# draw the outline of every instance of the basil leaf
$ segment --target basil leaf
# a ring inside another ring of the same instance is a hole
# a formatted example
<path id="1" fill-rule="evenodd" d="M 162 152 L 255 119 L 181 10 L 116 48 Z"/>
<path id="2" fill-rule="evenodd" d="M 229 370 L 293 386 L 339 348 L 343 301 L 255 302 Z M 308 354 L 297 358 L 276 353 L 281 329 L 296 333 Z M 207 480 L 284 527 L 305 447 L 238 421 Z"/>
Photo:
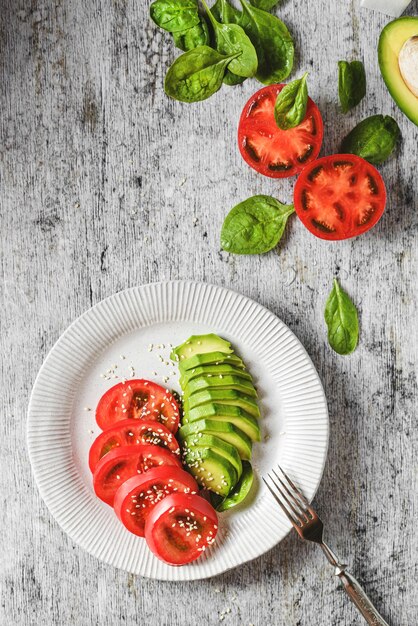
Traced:
<path id="1" fill-rule="evenodd" d="M 238 55 L 223 56 L 208 46 L 204 45 L 184 53 L 174 61 L 167 73 L 165 80 L 165 91 L 167 95 L 177 100 L 185 102 L 196 102 L 208 98 L 216 92 L 221 86 L 227 65 Z"/>
<path id="2" fill-rule="evenodd" d="M 366 77 L 363 63 L 360 61 L 354 61 L 350 62 L 344 61 L 338 61 L 339 73 L 339 79 L 338 83 L 339 93 L 339 97 L 343 113 L 346 113 L 360 102 L 365 95 L 366 91 Z"/>
<path id="3" fill-rule="evenodd" d="M 267 11 L 271 10 L 273 8 L 278 4 L 279 0 L 250 0 L 251 4 L 255 7 L 262 10 Z"/>
<path id="4" fill-rule="evenodd" d="M 326 303 L 325 312 L 325 320 L 328 327 L 328 341 L 332 349 L 339 354 L 343 355 L 347 355 L 353 352 L 357 346 L 359 333 L 358 316 L 356 308 L 347 294 L 340 287 L 338 281 L 334 278 L 334 285 L 332 290 Z"/>
<path id="5" fill-rule="evenodd" d="M 236 58 L 231 61 L 228 68 L 230 71 L 238 76 L 246 77 L 250 77 L 254 76 L 257 70 L 258 63 L 256 51 L 251 41 L 242 28 L 236 24 L 223 24 L 217 21 L 212 14 L 205 1 L 201 0 L 212 26 L 214 33 L 217 51 L 221 54 L 226 55 L 237 54 Z"/>
<path id="6" fill-rule="evenodd" d="M 229 4 L 227 0 L 217 0 L 211 9 L 212 14 L 217 21 L 224 24 L 239 24 L 241 19 L 241 12 L 237 9 Z"/>
<path id="7" fill-rule="evenodd" d="M 275 104 L 274 113 L 277 126 L 281 129 L 286 130 L 297 126 L 305 119 L 308 100 L 307 77 L 307 71 L 301 78 L 291 82 L 282 89 L 278 95 Z"/>
<path id="8" fill-rule="evenodd" d="M 272 197 L 264 195 L 255 195 L 237 205 L 229 212 L 224 221 L 221 233 L 221 247 L 226 251 L 237 254 L 261 254 L 269 251 L 277 245 L 283 234 L 288 218 L 295 210 L 293 205 L 286 205 L 282 204 Z"/>
<path id="9" fill-rule="evenodd" d="M 150 6 L 150 15 L 152 20 L 161 28 L 169 32 L 182 32 L 198 24 L 200 20 L 198 13 L 198 7 L 197 0 L 155 0 Z"/>
<path id="10" fill-rule="evenodd" d="M 208 27 L 205 20 L 202 16 L 200 19 L 200 23 L 185 31 L 172 33 L 175 45 L 180 49 L 184 51 L 189 51 L 201 45 L 208 45 L 210 42 L 210 37 Z"/>
<path id="11" fill-rule="evenodd" d="M 294 46 L 292 38 L 285 24 L 275 16 L 254 7 L 244 0 L 240 0 L 243 10 L 239 23 L 250 38 L 257 52 L 258 60 L 258 69 L 256 75 L 257 80 L 266 85 L 280 82 L 287 78 L 292 70 L 294 57 Z"/>
<path id="12" fill-rule="evenodd" d="M 400 130 L 396 121 L 391 116 L 375 115 L 362 120 L 344 139 L 341 145 L 341 152 L 354 154 L 359 156 L 374 164 L 379 164 L 388 158 L 393 151 L 400 136 Z"/>

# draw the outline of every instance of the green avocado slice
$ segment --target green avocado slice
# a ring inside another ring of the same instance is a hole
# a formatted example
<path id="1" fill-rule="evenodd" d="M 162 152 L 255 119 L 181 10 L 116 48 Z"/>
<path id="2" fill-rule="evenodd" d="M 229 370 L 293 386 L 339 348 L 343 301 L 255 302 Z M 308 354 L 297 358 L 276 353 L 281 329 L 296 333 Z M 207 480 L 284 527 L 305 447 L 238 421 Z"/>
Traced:
<path id="1" fill-rule="evenodd" d="M 202 419 L 183 425 L 178 431 L 177 436 L 182 443 L 189 435 L 199 433 L 205 433 L 213 435 L 234 446 L 237 450 L 241 459 L 251 460 L 252 448 L 252 441 L 242 430 L 229 421 L 221 421 L 209 419 Z"/>
<path id="2" fill-rule="evenodd" d="M 226 364 L 221 364 L 219 365 L 206 365 L 197 367 L 186 371 L 181 377 L 179 382 L 182 388 L 184 388 L 190 380 L 202 376 L 212 377 L 222 375 L 232 375 L 252 382 L 252 378 L 248 371 L 247 371 L 242 368 L 237 368 L 232 365 Z"/>
<path id="3" fill-rule="evenodd" d="M 228 354 L 233 352 L 230 343 L 215 334 L 209 334 L 205 335 L 197 335 L 191 336 L 183 343 L 172 350 L 170 357 L 172 360 L 179 361 L 185 360 L 198 354 L 208 353 L 217 351 Z"/>
<path id="4" fill-rule="evenodd" d="M 186 371 L 200 366 L 213 364 L 217 365 L 224 364 L 228 364 L 243 368 L 245 367 L 241 359 L 236 354 L 227 354 L 223 352 L 216 351 L 202 354 L 197 354 L 192 357 L 182 360 L 179 364 L 180 373 L 182 374 Z"/>
<path id="5" fill-rule="evenodd" d="M 195 478 L 198 484 L 220 495 L 226 496 L 235 485 L 238 479 L 236 469 L 225 457 L 210 449 L 204 448 L 193 448 L 184 455 L 184 460 L 190 472 Z"/>
<path id="6" fill-rule="evenodd" d="M 387 24 L 381 33 L 378 46 L 378 57 L 380 69 L 384 80 L 389 91 L 392 97 L 398 106 L 411 121 L 418 126 L 418 98 L 408 86 L 403 77 L 401 71 L 399 64 L 399 56 L 404 45 L 410 38 L 418 36 L 418 17 L 413 16 L 409 17 L 405 16 L 394 20 Z"/>
<path id="7" fill-rule="evenodd" d="M 252 487 L 254 476 L 251 464 L 247 461 L 242 461 L 242 473 L 240 478 L 236 485 L 232 489 L 232 490 L 216 508 L 220 512 L 230 509 L 241 503 L 248 495 Z"/>
<path id="8" fill-rule="evenodd" d="M 187 398 L 194 393 L 207 389 L 213 388 L 222 389 L 234 389 L 255 398 L 257 397 L 257 393 L 252 382 L 243 379 L 236 376 L 219 374 L 221 375 L 210 377 L 199 377 L 191 380 L 187 386 L 184 393 L 184 397 Z"/>
<path id="9" fill-rule="evenodd" d="M 226 390 L 209 389 L 193 394 L 183 401 L 183 410 L 186 413 L 198 406 L 209 403 L 220 403 L 224 405 L 229 405 L 238 406 L 256 418 L 260 418 L 260 411 L 256 401 L 252 398 L 235 390 Z"/>
<path id="10" fill-rule="evenodd" d="M 184 423 L 188 423 L 203 419 L 209 419 L 217 421 L 228 421 L 234 424 L 246 434 L 253 441 L 261 441 L 261 436 L 258 421 L 252 416 L 237 406 L 217 404 L 210 403 L 198 406 L 184 415 Z"/>
<path id="11" fill-rule="evenodd" d="M 185 438 L 183 444 L 183 452 L 192 451 L 196 448 L 210 449 L 224 457 L 233 465 L 236 470 L 238 479 L 240 478 L 242 471 L 242 462 L 236 447 L 214 435 L 200 432 L 198 433 L 192 434 Z"/>

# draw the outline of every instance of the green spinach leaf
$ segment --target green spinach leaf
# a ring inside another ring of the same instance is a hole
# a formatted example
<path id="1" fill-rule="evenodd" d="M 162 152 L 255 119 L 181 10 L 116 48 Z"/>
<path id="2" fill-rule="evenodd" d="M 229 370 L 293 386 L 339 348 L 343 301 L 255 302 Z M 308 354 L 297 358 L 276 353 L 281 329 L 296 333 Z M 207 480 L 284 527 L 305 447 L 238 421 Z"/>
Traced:
<path id="1" fill-rule="evenodd" d="M 275 119 L 278 127 L 285 130 L 298 126 L 305 119 L 308 100 L 307 77 L 308 73 L 305 73 L 302 78 L 291 82 L 281 90 L 277 97 L 274 110 Z"/>
<path id="2" fill-rule="evenodd" d="M 281 82 L 287 78 L 292 70 L 294 57 L 294 46 L 292 38 L 285 24 L 275 16 L 254 7 L 245 0 L 240 0 L 243 9 L 241 17 L 240 24 L 251 40 L 257 52 L 258 60 L 258 70 L 255 77 L 265 85 Z"/>
<path id="3" fill-rule="evenodd" d="M 208 27 L 205 19 L 201 16 L 200 23 L 185 31 L 172 33 L 175 45 L 180 49 L 184 51 L 189 51 L 201 45 L 210 45 L 210 37 Z"/>
<path id="4" fill-rule="evenodd" d="M 360 102 L 365 95 L 366 91 L 366 77 L 363 63 L 360 61 L 354 61 L 350 62 L 344 61 L 338 61 L 339 73 L 339 79 L 338 83 L 339 93 L 339 97 L 343 113 L 346 113 Z"/>
<path id="5" fill-rule="evenodd" d="M 229 86 L 236 86 L 234 85 L 242 84 L 246 79 L 246 77 L 239 76 L 233 73 L 228 69 L 227 69 L 223 80 L 224 84 L 228 85 Z"/>
<path id="6" fill-rule="evenodd" d="M 241 12 L 237 9 L 229 4 L 228 0 L 217 0 L 211 9 L 212 14 L 217 21 L 223 24 L 239 24 L 241 19 Z"/>
<path id="7" fill-rule="evenodd" d="M 205 1 L 206 0 L 202 0 L 203 5 L 213 28 L 217 51 L 221 54 L 226 55 L 237 54 L 238 56 L 230 62 L 228 69 L 237 76 L 248 77 L 254 76 L 257 70 L 258 63 L 256 51 L 251 41 L 242 28 L 236 24 L 224 24 L 217 21 L 212 14 Z"/>
<path id="8" fill-rule="evenodd" d="M 357 346 L 359 333 L 358 315 L 356 308 L 347 294 L 341 288 L 337 280 L 335 278 L 333 288 L 326 303 L 325 312 L 325 319 L 328 329 L 328 341 L 332 349 L 339 354 L 343 355 L 347 355 L 353 352 Z"/>
<path id="9" fill-rule="evenodd" d="M 341 145 L 341 152 L 354 154 L 359 156 L 374 164 L 379 164 L 386 160 L 393 151 L 400 136 L 400 130 L 396 121 L 391 116 L 375 115 L 362 120 L 344 139 Z"/>
<path id="10" fill-rule="evenodd" d="M 237 254 L 259 254 L 267 252 L 277 245 L 283 234 L 288 218 L 294 211 L 294 206 L 282 204 L 272 197 L 264 195 L 257 195 L 247 199 L 234 207 L 228 214 L 224 221 L 221 233 L 221 247 L 226 251 Z"/>
<path id="11" fill-rule="evenodd" d="M 251 4 L 255 7 L 262 10 L 267 11 L 271 10 L 273 8 L 278 4 L 279 0 L 250 0 Z"/>
<path id="12" fill-rule="evenodd" d="M 203 45 L 184 53 L 174 61 L 167 73 L 165 80 L 165 90 L 166 94 L 175 99 L 185 102 L 195 102 L 203 100 L 210 97 L 221 87 L 226 68 L 230 61 L 234 59 L 237 55 L 231 55 L 225 56 L 220 54 L 208 46 Z"/>
<path id="13" fill-rule="evenodd" d="M 200 23 L 197 0 L 155 0 L 150 6 L 150 15 L 152 20 L 161 28 L 171 33 L 178 32 L 182 32 Z"/>

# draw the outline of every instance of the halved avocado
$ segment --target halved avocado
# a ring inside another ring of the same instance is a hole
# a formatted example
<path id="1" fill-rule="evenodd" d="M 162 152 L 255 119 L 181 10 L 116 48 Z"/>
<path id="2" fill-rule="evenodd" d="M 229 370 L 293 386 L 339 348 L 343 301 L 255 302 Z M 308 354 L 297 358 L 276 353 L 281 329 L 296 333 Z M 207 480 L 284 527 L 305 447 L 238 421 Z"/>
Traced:
<path id="1" fill-rule="evenodd" d="M 190 423 L 201 419 L 222 420 L 231 422 L 245 433 L 253 441 L 260 441 L 261 437 L 258 421 L 251 415 L 247 413 L 239 407 L 230 405 L 214 404 L 212 403 L 199 406 L 189 411 L 184 417 L 184 423 Z"/>
<path id="2" fill-rule="evenodd" d="M 203 433 L 196 433 L 190 435 L 184 439 L 183 446 L 183 452 L 186 453 L 196 448 L 203 448 L 212 450 L 224 457 L 233 465 L 236 470 L 238 479 L 240 478 L 242 471 L 242 462 L 236 447 L 214 435 Z"/>
<path id="3" fill-rule="evenodd" d="M 187 437 L 193 434 L 200 433 L 205 433 L 214 435 L 234 446 L 238 451 L 241 459 L 251 460 L 252 446 L 252 441 L 245 433 L 229 421 L 222 421 L 207 419 L 203 419 L 183 425 L 178 431 L 177 435 L 182 443 Z"/>
<path id="4" fill-rule="evenodd" d="M 199 335 L 191 336 L 183 343 L 172 350 L 170 357 L 173 360 L 179 361 L 187 359 L 196 355 L 197 354 L 209 353 L 217 351 L 228 354 L 233 352 L 230 343 L 215 334 L 208 334 L 206 335 Z"/>
<path id="5" fill-rule="evenodd" d="M 252 398 L 235 390 L 226 390 L 208 389 L 189 396 L 183 403 L 183 410 L 186 413 L 198 406 L 208 403 L 220 403 L 226 405 L 238 406 L 256 418 L 260 418 L 260 411 L 256 401 Z"/>
<path id="6" fill-rule="evenodd" d="M 232 365 L 224 364 L 217 365 L 211 364 L 213 365 L 203 365 L 184 372 L 179 381 L 182 388 L 184 388 L 189 381 L 200 376 L 206 376 L 210 377 L 222 375 L 232 375 L 247 380 L 252 381 L 251 374 L 242 368 L 237 368 Z"/>
<path id="7" fill-rule="evenodd" d="M 235 354 L 227 354 L 223 352 L 216 351 L 202 354 L 196 354 L 195 356 L 182 360 L 179 364 L 180 373 L 182 374 L 186 371 L 203 365 L 214 364 L 218 365 L 224 363 L 228 363 L 235 366 L 244 368 L 244 365 L 241 359 Z"/>
<path id="8" fill-rule="evenodd" d="M 257 397 L 257 393 L 252 383 L 252 382 L 243 379 L 236 376 L 226 375 L 221 374 L 213 377 L 199 377 L 191 380 L 188 384 L 184 392 L 184 397 L 187 398 L 192 394 L 207 389 L 215 388 L 220 389 L 232 389 L 238 391 L 255 398 Z"/>
<path id="9" fill-rule="evenodd" d="M 184 460 L 190 472 L 195 478 L 198 484 L 220 495 L 226 496 L 231 490 L 237 482 L 237 472 L 233 465 L 223 456 L 212 450 L 205 448 L 194 448 L 185 454 Z"/>
<path id="10" fill-rule="evenodd" d="M 418 126 L 418 96 L 413 93 L 406 83 L 402 75 L 399 63 L 399 56 L 402 49 L 406 42 L 412 38 L 418 36 L 418 17 L 402 17 L 387 24 L 380 36 L 378 47 L 378 56 L 381 73 L 388 89 L 392 97 L 398 106 L 405 114 L 408 118 Z"/>
<path id="11" fill-rule="evenodd" d="M 225 511 L 241 503 L 246 498 L 250 491 L 253 483 L 253 478 L 254 478 L 252 466 L 247 460 L 242 463 L 242 473 L 240 478 L 227 497 L 218 504 L 216 508 L 219 512 Z"/>

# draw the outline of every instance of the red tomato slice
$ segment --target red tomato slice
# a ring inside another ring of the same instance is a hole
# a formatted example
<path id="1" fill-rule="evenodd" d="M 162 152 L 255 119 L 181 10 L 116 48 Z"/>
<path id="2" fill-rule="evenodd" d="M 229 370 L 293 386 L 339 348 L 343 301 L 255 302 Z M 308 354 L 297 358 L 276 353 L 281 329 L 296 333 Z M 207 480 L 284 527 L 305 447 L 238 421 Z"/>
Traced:
<path id="1" fill-rule="evenodd" d="M 166 389 L 148 380 L 139 379 L 117 384 L 106 392 L 99 401 L 96 411 L 96 422 L 104 430 L 122 420 L 131 419 L 143 420 L 160 422 L 172 432 L 176 432 L 178 428 L 179 416 L 179 406 L 173 395 Z"/>
<path id="2" fill-rule="evenodd" d="M 192 475 L 182 469 L 170 466 L 161 466 L 150 470 L 144 474 L 135 476 L 127 480 L 121 485 L 116 493 L 114 501 L 114 509 L 118 517 L 129 531 L 140 536 L 144 536 L 145 521 L 152 508 L 165 497 L 175 492 L 197 494 L 198 486 Z"/>
<path id="3" fill-rule="evenodd" d="M 98 462 L 93 475 L 93 485 L 96 495 L 102 500 L 108 504 L 113 505 L 114 497 L 117 490 L 123 482 L 132 477 L 145 472 L 155 467 L 165 465 L 181 467 L 181 463 L 177 457 L 170 452 L 164 449 L 154 445 L 130 445 L 114 449 L 109 452 Z"/>
<path id="4" fill-rule="evenodd" d="M 330 240 L 341 240 L 357 236 L 367 231 L 377 223 L 384 212 L 386 201 L 386 191 L 384 181 L 375 167 L 360 157 L 350 154 L 339 154 L 321 158 L 306 166 L 296 182 L 294 190 L 294 204 L 298 216 L 311 233 L 320 238 Z"/>
<path id="5" fill-rule="evenodd" d="M 240 118 L 238 130 L 238 141 L 241 154 L 246 163 L 263 175 L 275 178 L 284 178 L 293 176 L 300 172 L 306 165 L 317 158 L 321 148 L 323 136 L 323 124 L 321 115 L 315 103 L 309 97 L 305 119 L 297 127 L 287 130 L 280 130 L 275 121 L 274 110 L 277 94 L 286 86 L 282 84 L 263 87 L 251 97 L 245 105 Z"/>
<path id="6" fill-rule="evenodd" d="M 216 512 L 209 502 L 198 495 L 174 494 L 166 497 L 151 510 L 145 522 L 145 537 L 149 548 L 160 559 L 172 565 L 183 565 L 195 560 L 205 551 L 206 547 L 214 542 L 218 527 L 218 520 Z"/>
<path id="7" fill-rule="evenodd" d="M 95 440 L 90 448 L 89 459 L 89 466 L 91 471 L 94 472 L 96 465 L 103 456 L 116 447 L 141 444 L 153 444 L 167 449 L 174 454 L 180 455 L 180 447 L 173 433 L 160 423 L 145 420 L 141 421 L 129 419 L 118 422 L 112 427 L 101 433 Z"/>

